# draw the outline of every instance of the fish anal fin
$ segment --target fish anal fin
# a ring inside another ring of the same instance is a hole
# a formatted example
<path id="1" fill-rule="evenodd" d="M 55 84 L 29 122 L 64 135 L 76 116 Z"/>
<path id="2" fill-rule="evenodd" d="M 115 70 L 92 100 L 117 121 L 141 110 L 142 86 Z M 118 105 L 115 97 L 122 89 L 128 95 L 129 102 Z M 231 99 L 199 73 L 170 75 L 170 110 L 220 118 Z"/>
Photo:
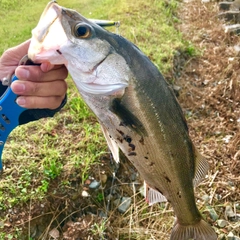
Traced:
<path id="1" fill-rule="evenodd" d="M 120 162 L 119 153 L 119 148 L 117 144 L 114 139 L 111 138 L 108 131 L 106 127 L 101 124 L 101 128 L 108 145 L 110 151 L 111 151 L 114 161 L 118 164 Z"/>
<path id="2" fill-rule="evenodd" d="M 195 173 L 193 181 L 194 188 L 195 187 L 204 179 L 207 174 L 209 167 L 209 165 L 206 159 L 195 149 Z"/>
<path id="3" fill-rule="evenodd" d="M 166 197 L 159 192 L 159 191 L 152 188 L 144 181 L 144 185 L 145 195 L 146 200 L 150 206 L 151 206 L 156 203 L 167 202 L 167 201 Z"/>
<path id="4" fill-rule="evenodd" d="M 182 225 L 180 224 L 176 221 L 174 226 L 172 230 L 170 240 L 192 240 L 190 239 L 199 240 L 217 240 L 217 235 L 212 227 L 202 219 L 199 222 L 193 225 Z"/>

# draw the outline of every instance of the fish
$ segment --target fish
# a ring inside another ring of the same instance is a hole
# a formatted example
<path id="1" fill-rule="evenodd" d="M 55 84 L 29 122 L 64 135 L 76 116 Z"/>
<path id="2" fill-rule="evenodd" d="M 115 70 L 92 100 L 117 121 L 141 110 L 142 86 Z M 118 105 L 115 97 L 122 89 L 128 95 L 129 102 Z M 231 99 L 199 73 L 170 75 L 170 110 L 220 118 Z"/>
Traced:
<path id="1" fill-rule="evenodd" d="M 217 235 L 212 227 L 204 220 L 197 207 L 194 195 L 194 189 L 205 176 L 208 170 L 208 162 L 196 149 L 189 135 L 188 127 L 182 110 L 173 92 L 158 69 L 142 51 L 130 41 L 119 35 L 106 30 L 74 10 L 63 7 L 52 1 L 45 8 L 36 27 L 32 31 L 31 43 L 27 54 L 35 63 L 49 62 L 53 64 L 65 64 L 82 98 L 97 117 L 109 148 L 115 160 L 119 162 L 119 150 L 121 150 L 128 159 L 136 168 L 146 183 L 146 198 L 149 204 L 165 201 L 170 201 L 176 217 L 171 233 L 170 240 L 217 240 Z"/>

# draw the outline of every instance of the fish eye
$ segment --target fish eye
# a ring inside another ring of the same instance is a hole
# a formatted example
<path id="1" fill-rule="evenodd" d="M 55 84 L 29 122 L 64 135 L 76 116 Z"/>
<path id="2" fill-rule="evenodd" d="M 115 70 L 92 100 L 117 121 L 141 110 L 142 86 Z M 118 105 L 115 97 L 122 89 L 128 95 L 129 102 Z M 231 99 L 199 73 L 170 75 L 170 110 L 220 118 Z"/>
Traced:
<path id="1" fill-rule="evenodd" d="M 74 35 L 79 38 L 83 38 L 84 39 L 90 37 L 92 33 L 92 29 L 91 26 L 85 23 L 79 23 L 75 25 L 74 30 Z"/>

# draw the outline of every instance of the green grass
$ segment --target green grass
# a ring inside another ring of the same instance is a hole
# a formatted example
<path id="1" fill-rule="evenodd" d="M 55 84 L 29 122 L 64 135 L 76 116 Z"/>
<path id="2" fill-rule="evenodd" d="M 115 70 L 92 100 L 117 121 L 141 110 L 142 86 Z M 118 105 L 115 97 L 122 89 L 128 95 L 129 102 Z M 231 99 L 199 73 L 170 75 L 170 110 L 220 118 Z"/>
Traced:
<path id="1" fill-rule="evenodd" d="M 69 184 L 69 175 L 79 177 L 82 184 L 87 178 L 91 167 L 99 162 L 100 157 L 107 152 L 106 144 L 96 119 L 79 96 L 72 82 L 68 78 L 68 102 L 65 108 L 52 119 L 44 119 L 19 127 L 12 132 L 5 146 L 3 157 L 3 164 L 5 168 L 0 180 L 0 232 L 1 232 L 1 223 L 5 218 L 5 211 L 15 206 L 19 207 L 30 201 L 40 200 L 48 196 L 50 187 L 56 179 L 60 179 L 58 185 L 63 188 Z M 132 0 L 101 0 L 97 1 L 93 0 L 58 0 L 59 4 L 69 8 L 74 8 L 87 17 L 92 18 L 117 20 L 121 22 L 119 33 L 133 42 L 152 60 L 163 73 L 167 73 L 172 67 L 172 61 L 175 49 L 187 49 L 189 55 L 194 53 L 194 48 L 181 39 L 181 34 L 175 30 L 174 25 L 178 20 L 175 14 L 178 2 L 174 0 L 169 1 L 151 0 L 147 1 L 143 0 L 136 1 Z M 47 1 L 43 0 L 0 0 L 0 55 L 5 50 L 22 42 L 31 37 L 31 29 L 35 27 Z M 22 234 L 16 226 L 14 234 L 0 233 L 1 239 L 16 239 Z M 104 226 L 94 225 L 92 231 L 101 232 Z M 117 31 L 113 26 L 110 31 Z"/>
<path id="2" fill-rule="evenodd" d="M 109 19 L 120 21 L 121 25 L 119 30 L 120 34 L 132 41 L 160 68 L 162 72 L 167 72 L 171 67 L 173 53 L 174 49 L 187 47 L 188 43 L 181 42 L 181 34 L 175 30 L 174 25 L 178 20 L 175 14 L 178 4 L 176 0 L 167 1 L 161 0 L 141 1 L 131 1 L 101 0 L 97 1 L 89 0 L 84 0 L 80 2 L 75 0 L 72 1 L 62 0 L 58 2 L 58 4 L 75 9 L 85 16 L 90 18 Z M 0 34 L 0 54 L 6 49 L 19 43 L 31 37 L 31 29 L 35 27 L 41 13 L 45 6 L 47 1 L 28 0 L 10 1 L 0 0 L 0 12 L 2 17 L 0 21 L 1 25 Z M 115 31 L 112 27 L 110 30 Z"/>

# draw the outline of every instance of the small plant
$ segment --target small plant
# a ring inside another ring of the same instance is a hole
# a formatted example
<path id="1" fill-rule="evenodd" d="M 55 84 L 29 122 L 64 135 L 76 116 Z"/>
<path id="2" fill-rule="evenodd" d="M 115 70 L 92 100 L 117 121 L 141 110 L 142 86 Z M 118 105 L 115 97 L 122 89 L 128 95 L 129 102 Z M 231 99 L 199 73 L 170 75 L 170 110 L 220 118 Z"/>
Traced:
<path id="1" fill-rule="evenodd" d="M 101 203 L 104 199 L 104 194 L 102 193 L 98 193 L 97 198 L 96 197 L 97 202 Z"/>
<path id="2" fill-rule="evenodd" d="M 44 180 L 41 181 L 42 185 L 38 187 L 38 188 L 37 192 L 40 192 L 38 191 L 45 193 L 48 191 L 49 183 L 49 181 L 48 181 L 44 179 Z"/>
<path id="3" fill-rule="evenodd" d="M 185 47 L 184 52 L 190 56 L 190 57 L 194 57 L 198 55 L 199 53 L 199 52 L 195 46 L 190 42 L 189 41 L 185 41 L 184 44 L 184 46 L 185 44 L 184 49 Z"/>
<path id="4" fill-rule="evenodd" d="M 55 179 L 56 177 L 60 175 L 62 168 L 62 164 L 58 162 L 53 159 L 51 159 L 45 163 L 44 168 L 44 172 L 45 176 L 49 178 L 50 179 Z"/>
<path id="5" fill-rule="evenodd" d="M 99 237 L 101 239 L 105 239 L 106 223 L 106 221 L 102 220 L 104 221 L 100 221 L 97 225 L 97 223 L 94 223 L 91 228 L 91 231 L 94 235 L 95 236 Z"/>

